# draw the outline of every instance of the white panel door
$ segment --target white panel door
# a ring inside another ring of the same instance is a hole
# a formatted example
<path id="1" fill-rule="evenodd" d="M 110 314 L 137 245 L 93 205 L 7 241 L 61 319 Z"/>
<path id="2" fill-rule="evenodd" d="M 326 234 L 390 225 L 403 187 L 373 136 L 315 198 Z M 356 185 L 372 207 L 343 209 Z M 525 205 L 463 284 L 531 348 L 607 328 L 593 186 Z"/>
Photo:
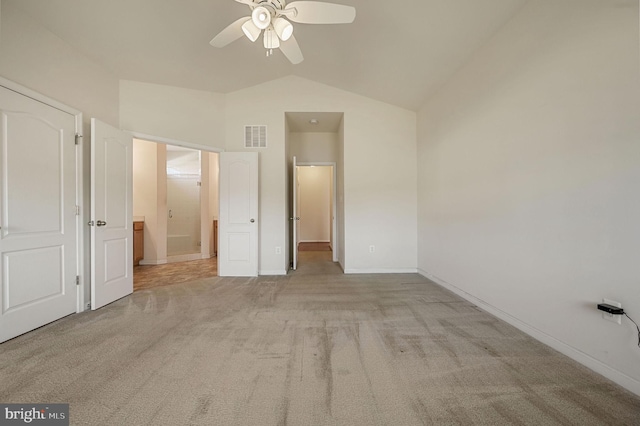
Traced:
<path id="1" fill-rule="evenodd" d="M 133 289 L 133 278 L 132 163 L 132 136 L 127 133 L 92 118 L 91 125 L 92 140 L 91 203 L 91 234 L 92 238 L 91 257 L 91 284 L 91 308 L 94 310 L 132 293 Z"/>
<path id="2" fill-rule="evenodd" d="M 0 86 L 0 337 L 0 343 L 72 313 L 76 312 L 77 282 L 76 174 L 75 116 Z"/>
<path id="3" fill-rule="evenodd" d="M 219 182 L 220 188 L 219 237 L 220 243 L 218 261 L 219 276 L 258 276 L 258 153 L 254 152 L 246 153 L 221 153 Z"/>
<path id="4" fill-rule="evenodd" d="M 292 227 L 292 251 L 293 255 L 292 268 L 295 272 L 297 268 L 298 248 L 298 226 L 299 222 L 298 211 L 298 190 L 299 186 L 298 182 L 297 165 L 297 160 L 295 156 L 293 157 L 292 182 L 292 212 L 290 220 Z"/>

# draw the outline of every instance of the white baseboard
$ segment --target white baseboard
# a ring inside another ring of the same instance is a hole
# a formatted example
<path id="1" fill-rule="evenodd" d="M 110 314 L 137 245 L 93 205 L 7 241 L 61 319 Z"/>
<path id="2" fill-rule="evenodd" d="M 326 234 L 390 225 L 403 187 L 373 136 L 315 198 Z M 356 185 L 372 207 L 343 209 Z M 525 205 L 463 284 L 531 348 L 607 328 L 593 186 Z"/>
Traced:
<path id="1" fill-rule="evenodd" d="M 399 274 L 416 273 L 419 271 L 415 268 L 400 268 L 378 269 L 374 268 L 370 269 L 358 269 L 352 268 L 346 269 L 342 268 L 345 274 Z"/>
<path id="2" fill-rule="evenodd" d="M 168 256 L 167 259 L 167 263 L 176 263 L 190 261 L 197 260 L 201 260 L 202 258 L 201 254 L 199 253 L 195 253 L 193 254 L 188 254 L 180 255 Z"/>
<path id="3" fill-rule="evenodd" d="M 145 266 L 151 266 L 167 264 L 167 260 L 165 259 L 161 260 L 151 261 L 145 260 L 141 260 L 139 263 L 140 265 Z"/>
<path id="4" fill-rule="evenodd" d="M 259 273 L 260 276 L 280 276 L 287 275 L 287 271 L 285 270 L 261 270 Z"/>
<path id="5" fill-rule="evenodd" d="M 577 349 L 527 324 L 496 307 L 433 275 L 419 268 L 418 273 L 426 278 L 447 289 L 493 315 L 515 327 L 539 341 L 563 354 L 621 386 L 634 393 L 640 396 L 640 381 L 637 380 L 613 368 Z"/>

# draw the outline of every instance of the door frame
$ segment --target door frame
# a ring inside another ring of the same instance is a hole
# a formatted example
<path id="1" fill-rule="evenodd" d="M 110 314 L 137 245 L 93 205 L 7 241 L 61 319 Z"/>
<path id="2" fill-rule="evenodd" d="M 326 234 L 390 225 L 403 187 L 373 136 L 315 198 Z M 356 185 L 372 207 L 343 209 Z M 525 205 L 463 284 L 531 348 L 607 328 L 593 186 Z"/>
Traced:
<path id="1" fill-rule="evenodd" d="M 89 282 L 86 277 L 87 271 L 85 267 L 85 247 L 84 240 L 86 231 L 84 225 L 87 216 L 84 209 L 83 158 L 83 114 L 79 111 L 44 95 L 0 76 L 0 86 L 69 114 L 75 117 L 75 131 L 76 135 L 75 156 L 75 165 L 76 187 L 75 193 L 76 207 L 78 213 L 76 216 L 76 275 L 78 278 L 78 285 L 76 285 L 76 313 L 80 313 L 87 309 L 87 305 L 84 303 L 85 291 L 85 285 Z"/>
<path id="2" fill-rule="evenodd" d="M 162 144 L 173 145 L 196 150 L 218 153 L 225 152 L 225 149 L 216 148 L 211 146 L 207 146 L 175 139 L 152 135 L 125 129 L 121 129 L 126 131 L 132 135 L 134 139 L 138 139 Z"/>
<path id="3" fill-rule="evenodd" d="M 331 166 L 332 168 L 332 208 L 331 214 L 332 214 L 331 222 L 332 228 L 332 262 L 338 262 L 337 226 L 337 204 L 336 206 L 337 198 L 337 162 L 300 162 L 296 164 L 299 167 L 307 167 L 311 166 L 322 167 Z M 293 249 L 297 251 L 297 246 Z"/>
<path id="4" fill-rule="evenodd" d="M 292 189 L 291 194 L 292 198 L 291 227 L 292 240 L 293 244 L 292 257 L 292 270 L 297 270 L 298 248 L 299 244 L 298 240 L 299 236 L 299 215 L 298 217 L 299 202 L 298 198 L 299 193 L 298 170 L 297 157 L 293 155 L 292 162 Z"/>
<path id="5" fill-rule="evenodd" d="M 220 153 L 225 151 L 224 149 L 192 143 L 176 139 L 146 134 L 139 132 L 128 130 L 124 130 L 131 134 L 134 139 L 141 140 L 158 144 L 177 146 L 201 151 L 202 152 Z M 201 233 L 204 222 L 201 221 Z M 168 262 L 165 262 L 157 264 L 165 264 Z M 203 258 L 201 256 L 202 250 L 199 258 Z M 202 156 L 201 158 L 201 165 L 202 163 Z M 201 204 L 201 210 L 202 208 L 202 202 Z M 146 263 L 144 264 L 148 265 L 150 264 Z M 201 178 L 202 180 L 202 173 Z"/>

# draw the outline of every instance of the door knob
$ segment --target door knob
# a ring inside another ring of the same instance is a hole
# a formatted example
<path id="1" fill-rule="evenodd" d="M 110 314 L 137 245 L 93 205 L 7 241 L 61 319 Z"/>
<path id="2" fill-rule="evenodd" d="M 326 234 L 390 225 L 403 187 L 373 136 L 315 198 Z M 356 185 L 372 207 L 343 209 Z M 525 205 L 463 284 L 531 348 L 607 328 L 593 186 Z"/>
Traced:
<path id="1" fill-rule="evenodd" d="M 105 226 L 108 224 L 104 221 L 98 220 L 97 222 L 97 226 L 100 227 Z"/>
<path id="2" fill-rule="evenodd" d="M 256 221 L 252 218 L 251 220 L 250 218 L 250 222 L 253 223 Z"/>

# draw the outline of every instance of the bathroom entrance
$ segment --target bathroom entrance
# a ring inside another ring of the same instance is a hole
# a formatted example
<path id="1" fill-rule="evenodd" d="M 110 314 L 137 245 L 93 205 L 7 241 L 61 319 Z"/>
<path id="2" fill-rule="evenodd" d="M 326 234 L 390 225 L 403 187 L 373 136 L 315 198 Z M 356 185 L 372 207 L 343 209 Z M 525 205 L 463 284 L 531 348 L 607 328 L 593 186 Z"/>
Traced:
<path id="1" fill-rule="evenodd" d="M 134 290 L 183 282 L 217 275 L 218 170 L 219 166 L 218 153 L 199 150 L 172 144 L 139 139 L 133 139 L 133 176 L 134 244 Z"/>

